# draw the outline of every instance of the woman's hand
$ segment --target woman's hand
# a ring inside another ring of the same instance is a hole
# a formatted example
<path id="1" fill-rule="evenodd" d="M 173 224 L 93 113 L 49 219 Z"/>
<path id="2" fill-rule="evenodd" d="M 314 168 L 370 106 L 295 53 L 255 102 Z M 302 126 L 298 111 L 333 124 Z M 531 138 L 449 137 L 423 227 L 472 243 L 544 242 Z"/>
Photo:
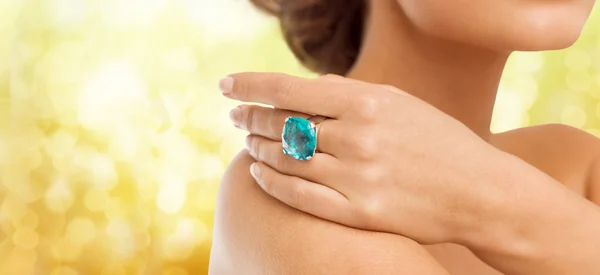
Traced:
<path id="1" fill-rule="evenodd" d="M 404 235 L 422 243 L 452 242 L 463 238 L 462 234 L 473 231 L 486 211 L 486 201 L 491 201 L 500 187 L 482 183 L 482 178 L 491 177 L 488 163 L 495 161 L 497 151 L 482 140 L 461 123 L 417 98 L 391 87 L 350 80 L 341 77 L 329 76 L 311 80 L 275 73 L 240 73 L 221 80 L 220 86 L 225 96 L 241 101 L 263 103 L 276 108 L 269 108 L 252 105 L 242 105 L 232 111 L 231 116 L 235 125 L 250 132 L 247 141 L 248 152 L 259 162 L 252 165 L 251 172 L 262 188 L 270 195 L 293 207 L 319 217 L 353 227 Z M 317 154 L 309 161 L 296 160 L 282 152 L 281 136 L 285 119 L 290 116 L 308 117 L 312 115 L 328 117 L 319 127 Z"/>

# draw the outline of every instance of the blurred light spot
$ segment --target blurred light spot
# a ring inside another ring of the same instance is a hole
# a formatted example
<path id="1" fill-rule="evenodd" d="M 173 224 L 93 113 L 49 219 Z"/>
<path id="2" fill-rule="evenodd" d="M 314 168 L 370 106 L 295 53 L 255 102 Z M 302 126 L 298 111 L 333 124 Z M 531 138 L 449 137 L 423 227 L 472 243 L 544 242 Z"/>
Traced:
<path id="1" fill-rule="evenodd" d="M 22 249 L 28 250 L 33 249 L 37 246 L 39 238 L 37 233 L 33 230 L 30 228 L 20 228 L 14 233 L 13 237 L 13 241 L 16 245 Z"/>
<path id="2" fill-rule="evenodd" d="M 561 114 L 561 122 L 565 124 L 570 125 L 577 128 L 580 128 L 584 126 L 586 122 L 587 117 L 585 111 L 579 106 L 575 105 L 571 105 L 564 108 Z"/>
<path id="3" fill-rule="evenodd" d="M 111 197 L 104 209 L 104 213 L 107 219 L 111 220 L 114 219 L 118 219 L 125 218 L 128 213 L 124 210 L 128 209 L 123 199 L 118 197 Z"/>
<path id="4" fill-rule="evenodd" d="M 90 176 L 94 184 L 96 189 L 103 190 L 111 190 L 117 183 L 117 176 L 113 160 L 106 155 L 97 153 L 98 154 L 91 154 L 86 162 L 90 167 Z"/>
<path id="5" fill-rule="evenodd" d="M 213 211 L 216 204 L 216 188 L 212 188 L 214 189 L 205 190 L 201 192 L 199 192 L 197 197 L 196 202 L 197 207 L 201 210 L 208 211 Z"/>
<path id="6" fill-rule="evenodd" d="M 18 248 L 14 248 L 10 253 L 5 259 L 0 258 L 0 271 L 3 271 L 2 275 L 7 274 L 13 274 L 17 275 L 26 274 L 31 274 L 37 260 L 37 253 L 33 250 L 26 250 Z M 1 261 L 4 260 L 4 262 Z"/>
<path id="7" fill-rule="evenodd" d="M 203 34 L 214 39 L 231 39 L 240 40 L 254 36 L 264 28 L 269 19 L 252 6 L 249 1 L 221 0 L 217 1 L 207 0 L 181 0 L 184 1 L 192 22 L 203 28 Z M 229 18 L 235 18 L 235 20 L 221 20 L 224 14 Z M 214 23 L 219 21 L 219 25 Z"/>
<path id="8" fill-rule="evenodd" d="M 193 72 L 197 70 L 198 65 L 196 59 L 197 58 L 189 47 L 181 47 L 183 48 L 178 48 L 166 53 L 163 57 L 163 62 L 165 65 L 166 69 L 182 72 Z"/>
<path id="9" fill-rule="evenodd" d="M 24 202 L 28 203 L 32 203 L 36 201 L 43 196 L 45 189 L 39 182 L 34 182 L 32 179 L 28 178 L 23 179 L 13 178 L 15 184 L 12 190 L 17 197 Z M 37 152 L 30 154 L 33 159 L 41 159 L 41 155 Z M 27 174 L 22 176 L 28 176 Z M 38 160 L 31 160 L 36 161 Z"/>
<path id="10" fill-rule="evenodd" d="M 29 210 L 19 221 L 15 223 L 15 227 L 27 228 L 34 229 L 38 226 L 39 220 L 39 219 L 36 213 L 30 210 Z"/>
<path id="11" fill-rule="evenodd" d="M 524 75 L 517 78 L 514 83 L 514 92 L 520 96 L 520 100 L 523 106 L 521 106 L 524 110 L 528 110 L 533 104 L 536 100 L 538 96 L 538 84 L 535 78 L 531 75 Z"/>
<path id="12" fill-rule="evenodd" d="M 567 51 L 565 58 L 565 64 L 569 69 L 574 70 L 586 70 L 590 68 L 591 62 L 591 58 L 590 54 L 586 51 L 581 49 L 576 48 L 572 48 Z"/>
<path id="13" fill-rule="evenodd" d="M 79 275 L 79 273 L 74 269 L 70 267 L 64 266 L 60 266 L 53 269 L 50 275 Z"/>
<path id="14" fill-rule="evenodd" d="M 125 220 L 121 219 L 112 219 L 109 223 L 106 230 L 107 234 L 114 240 L 113 246 L 113 250 L 116 254 L 114 255 L 118 258 L 124 259 L 128 259 L 135 255 L 136 247 L 134 238 L 132 230 L 129 224 Z"/>
<path id="15" fill-rule="evenodd" d="M 19 199 L 13 196 L 7 195 L 3 200 L 0 209 L 0 217 L 7 217 L 15 221 L 20 219 L 25 216 L 28 210 L 26 205 Z"/>
<path id="16" fill-rule="evenodd" d="M 149 246 L 152 242 L 152 236 L 148 233 L 146 232 L 139 236 L 139 244 L 141 248 L 145 248 Z"/>
<path id="17" fill-rule="evenodd" d="M 591 76 L 587 71 L 577 70 L 571 70 L 567 75 L 565 80 L 567 84 L 567 86 L 570 90 L 579 91 L 585 91 L 590 89 L 592 84 L 592 81 Z"/>
<path id="18" fill-rule="evenodd" d="M 172 267 L 166 270 L 161 274 L 165 275 L 188 275 L 187 271 L 180 267 Z"/>
<path id="19" fill-rule="evenodd" d="M 521 73 L 528 74 L 534 73 L 538 71 L 543 67 L 544 63 L 544 58 L 542 52 L 519 52 L 511 56 L 516 67 L 516 70 Z"/>
<path id="20" fill-rule="evenodd" d="M 197 128 L 204 129 L 209 129 L 207 128 L 211 126 L 210 125 L 212 119 L 211 117 L 206 115 L 206 110 L 204 110 L 205 106 L 197 106 L 192 108 L 192 110 L 189 116 L 189 119 L 192 125 Z"/>
<path id="21" fill-rule="evenodd" d="M 162 185 L 157 198 L 157 205 L 163 212 L 173 214 L 178 212 L 182 207 L 185 202 L 186 198 L 186 188 L 185 183 L 181 182 L 177 179 L 174 179 L 167 181 L 172 183 L 167 183 Z"/>
<path id="22" fill-rule="evenodd" d="M 207 238 L 207 234 L 208 230 L 203 222 L 196 219 L 185 218 L 185 219 L 180 220 L 177 226 L 176 231 L 173 236 L 173 237 L 184 241 L 194 245 L 200 245 Z"/>
<path id="23" fill-rule="evenodd" d="M 87 208 L 92 211 L 99 212 L 99 211 L 103 211 L 106 206 L 106 205 L 110 198 L 109 194 L 105 191 L 101 190 L 89 189 L 86 193 L 84 197 L 84 203 L 86 207 Z"/>
<path id="24" fill-rule="evenodd" d="M 75 147 L 79 137 L 75 134 L 65 130 L 66 129 L 59 129 L 51 136 L 47 139 L 44 148 L 47 153 L 54 158 L 59 158 L 72 157 L 73 151 Z"/>
<path id="25" fill-rule="evenodd" d="M 127 273 L 125 269 L 125 268 L 122 267 L 117 265 L 112 265 L 114 266 L 109 266 L 103 269 L 101 275 L 126 275 Z"/>
<path id="26" fill-rule="evenodd" d="M 80 245 L 70 242 L 66 238 L 61 238 L 54 241 L 51 248 L 52 255 L 56 261 L 68 261 L 66 262 L 74 261 L 78 258 L 81 252 L 82 248 Z"/>
<path id="27" fill-rule="evenodd" d="M 165 248 L 165 256 L 169 259 L 173 261 L 184 261 L 188 259 L 191 255 L 195 247 L 195 245 L 187 240 L 183 238 L 176 236 L 171 236 L 166 239 Z"/>
<path id="28" fill-rule="evenodd" d="M 114 28 L 120 29 L 143 28 L 147 28 L 155 21 L 163 6 L 168 0 L 130 0 L 126 1 L 114 0 L 103 0 L 101 7 L 102 15 L 105 23 Z"/>
<path id="29" fill-rule="evenodd" d="M 199 171 L 201 178 L 210 181 L 214 181 L 219 179 L 223 174 L 225 170 L 225 166 L 220 158 L 209 156 L 207 156 L 200 159 L 200 163 L 198 165 Z"/>
<path id="30" fill-rule="evenodd" d="M 136 67 L 130 62 L 123 60 L 112 60 L 104 63 L 100 68 L 96 76 L 88 82 L 79 97 L 79 118 L 81 122 L 86 128 L 93 129 L 110 133 L 114 129 L 115 124 L 122 123 L 125 118 L 131 113 L 131 109 L 147 100 L 147 88 Z"/>
<path id="31" fill-rule="evenodd" d="M 86 2 L 79 0 L 55 0 L 57 1 L 54 7 L 54 19 L 56 23 L 65 27 L 79 26 L 85 18 L 86 6 Z"/>
<path id="32" fill-rule="evenodd" d="M 119 127 L 113 134 L 113 138 L 109 144 L 108 150 L 113 157 L 118 160 L 124 161 L 131 160 L 134 158 L 139 146 L 145 144 L 139 144 L 140 140 L 134 132 L 134 130 L 128 127 Z"/>
<path id="33" fill-rule="evenodd" d="M 148 213 L 140 211 L 134 214 L 133 213 L 133 217 L 131 217 L 132 223 L 133 223 L 139 228 L 145 229 L 149 227 L 151 223 L 151 218 L 149 214 Z"/>
<path id="34" fill-rule="evenodd" d="M 51 186 L 47 192 L 45 196 L 45 204 L 48 209 L 56 213 L 62 213 L 66 211 L 72 204 L 74 200 L 72 192 L 64 179 L 57 179 Z"/>
<path id="35" fill-rule="evenodd" d="M 66 237 L 72 242 L 81 245 L 85 245 L 94 239 L 96 235 L 96 228 L 94 224 L 91 220 L 84 218 L 77 218 L 72 220 L 67 227 L 66 233 Z"/>
<path id="36" fill-rule="evenodd" d="M 515 129 L 526 125 L 528 121 L 528 117 L 525 111 L 524 103 L 518 93 L 507 89 L 500 89 L 500 90 L 497 96 L 496 103 L 493 113 L 491 127 L 490 126 L 492 132 L 497 133 Z"/>

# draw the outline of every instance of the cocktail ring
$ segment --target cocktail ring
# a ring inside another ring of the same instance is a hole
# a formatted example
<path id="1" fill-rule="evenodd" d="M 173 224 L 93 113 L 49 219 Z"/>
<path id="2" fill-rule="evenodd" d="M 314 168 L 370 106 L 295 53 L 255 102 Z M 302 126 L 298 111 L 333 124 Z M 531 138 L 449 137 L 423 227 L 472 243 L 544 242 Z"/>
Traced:
<path id="1" fill-rule="evenodd" d="M 320 116 L 312 116 L 306 119 L 301 117 L 291 116 L 286 118 L 282 133 L 282 138 L 283 152 L 288 155 L 298 160 L 309 160 L 317 153 L 317 143 L 319 128 L 325 118 Z M 321 120 L 318 122 L 313 122 L 313 120 Z"/>

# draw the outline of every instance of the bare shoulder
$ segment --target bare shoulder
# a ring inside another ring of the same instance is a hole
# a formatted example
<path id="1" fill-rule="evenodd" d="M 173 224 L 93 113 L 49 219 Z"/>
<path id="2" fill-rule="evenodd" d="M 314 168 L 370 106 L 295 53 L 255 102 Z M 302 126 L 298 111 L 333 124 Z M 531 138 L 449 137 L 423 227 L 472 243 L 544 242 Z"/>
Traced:
<path id="1" fill-rule="evenodd" d="M 596 137 L 582 130 L 567 125 L 559 124 L 548 124 L 518 129 L 498 134 L 493 137 L 492 144 L 502 150 L 517 156 L 540 169 L 569 187 L 581 193 L 585 193 L 586 184 L 589 170 L 591 166 L 600 156 L 600 140 Z"/>
<path id="2" fill-rule="evenodd" d="M 363 231 L 346 227 L 319 219 L 291 208 L 268 196 L 257 185 L 249 173 L 249 167 L 254 159 L 242 150 L 231 163 L 222 180 L 217 201 L 210 269 L 210 274 L 399 274 L 405 271 L 414 274 L 447 274 L 421 246 L 412 240 L 396 235 Z"/>

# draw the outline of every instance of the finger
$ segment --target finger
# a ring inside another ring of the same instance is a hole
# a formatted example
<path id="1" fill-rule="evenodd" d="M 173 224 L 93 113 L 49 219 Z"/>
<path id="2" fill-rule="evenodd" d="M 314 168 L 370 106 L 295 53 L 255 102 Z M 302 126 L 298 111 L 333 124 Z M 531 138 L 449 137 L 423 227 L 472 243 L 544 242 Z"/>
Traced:
<path id="1" fill-rule="evenodd" d="M 277 108 L 295 111 L 309 114 L 322 115 L 327 117 L 336 118 L 341 116 L 352 109 L 354 104 L 350 95 L 354 89 L 350 83 L 341 83 L 329 81 L 312 80 L 301 78 L 279 73 L 240 73 L 231 75 L 221 80 L 220 87 L 224 94 L 229 97 L 240 101 L 261 103 L 271 105 Z"/>
<path id="2" fill-rule="evenodd" d="M 331 74 L 326 74 L 328 75 L 323 75 L 318 78 L 320 79 L 335 82 L 343 82 L 359 84 L 370 84 L 370 83 L 355 79 L 347 78 L 339 75 Z M 388 91 L 404 95 L 408 95 L 407 93 L 391 85 L 379 84 L 376 85 Z"/>
<path id="3" fill-rule="evenodd" d="M 283 129 L 287 118 L 291 116 L 301 117 L 307 119 L 308 115 L 301 113 L 278 109 L 253 105 L 240 105 L 231 112 L 230 116 L 236 126 L 247 131 L 251 134 L 265 137 L 274 141 L 281 141 Z M 346 148 L 342 147 L 340 141 L 343 137 L 344 131 L 339 121 L 332 119 L 323 118 L 319 119 L 315 118 L 313 122 L 318 123 L 322 123 L 318 126 L 317 139 L 317 151 L 336 156 L 336 153 L 346 150 Z"/>
<path id="4" fill-rule="evenodd" d="M 240 105 L 231 111 L 230 117 L 236 127 L 249 132 L 255 135 L 259 135 L 275 141 L 281 141 L 282 130 L 284 126 L 286 118 L 292 116 L 305 118 L 305 119 L 309 117 L 309 115 L 302 113 L 279 109 L 254 105 Z"/>
<path id="5" fill-rule="evenodd" d="M 349 78 L 334 74 L 327 74 L 319 77 L 319 79 L 335 82 L 343 82 L 358 83 L 362 83 L 364 84 L 365 82 L 358 80 Z"/>
<path id="6" fill-rule="evenodd" d="M 351 204 L 345 196 L 337 191 L 326 186 L 319 184 L 297 177 L 282 174 L 262 163 L 257 162 L 251 165 L 251 173 L 261 188 L 268 194 L 286 204 L 299 210 L 327 220 L 349 225 L 355 224 L 354 212 L 350 210 Z"/>
<path id="7" fill-rule="evenodd" d="M 346 155 L 348 151 L 349 139 L 346 133 L 348 132 L 340 121 L 328 119 L 316 126 L 317 130 L 316 134 L 317 138 L 316 145 L 316 151 L 318 152 L 327 154 L 335 158 L 339 158 L 338 156 Z M 251 132 L 249 137 L 263 137 L 257 140 L 260 141 L 268 142 L 275 148 L 283 149 L 281 138 L 284 123 L 285 125 L 285 118 L 284 121 L 276 127 L 279 128 L 279 137 L 275 140 Z"/>
<path id="8" fill-rule="evenodd" d="M 322 153 L 316 153 L 310 161 L 305 161 L 297 160 L 283 153 L 281 143 L 269 140 L 263 137 L 250 135 L 246 140 L 247 150 L 255 159 L 265 163 L 276 170 L 287 175 L 297 176 L 309 180 L 332 186 L 343 178 L 342 166 L 339 160 L 330 155 Z"/>

